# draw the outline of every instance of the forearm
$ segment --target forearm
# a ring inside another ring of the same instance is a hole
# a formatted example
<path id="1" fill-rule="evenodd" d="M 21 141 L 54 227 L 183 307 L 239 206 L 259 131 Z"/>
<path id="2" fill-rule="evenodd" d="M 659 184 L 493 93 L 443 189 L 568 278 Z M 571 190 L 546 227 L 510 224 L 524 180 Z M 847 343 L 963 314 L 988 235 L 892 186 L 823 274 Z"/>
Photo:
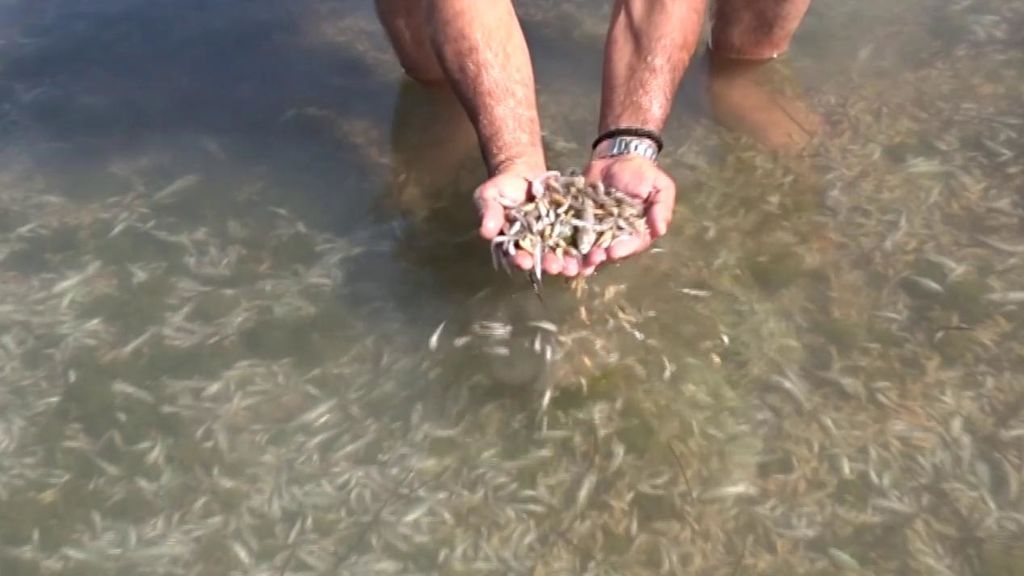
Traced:
<path id="1" fill-rule="evenodd" d="M 668 118 L 678 86 L 693 54 L 700 35 L 706 0 L 615 0 L 605 50 L 603 84 L 599 131 L 625 126 L 638 126 L 660 132 Z"/>
<path id="2" fill-rule="evenodd" d="M 481 150 L 491 175 L 511 168 L 540 171 L 544 169 L 544 161 L 533 71 L 525 39 L 510 1 L 450 0 L 429 0 L 428 6 L 431 40 L 440 64 L 473 123 L 480 141 Z"/>

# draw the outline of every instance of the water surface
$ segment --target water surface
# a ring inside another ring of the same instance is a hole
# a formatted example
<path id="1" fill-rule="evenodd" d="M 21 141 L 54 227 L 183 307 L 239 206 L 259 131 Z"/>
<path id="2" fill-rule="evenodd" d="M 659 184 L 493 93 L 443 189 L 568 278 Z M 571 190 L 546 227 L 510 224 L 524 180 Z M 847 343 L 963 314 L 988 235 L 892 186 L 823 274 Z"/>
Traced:
<path id="1" fill-rule="evenodd" d="M 405 80 L 366 2 L 56 1 L 0 5 L 0 367 L 0 574 L 1020 574 L 1024 521 L 1024 389 L 1022 353 L 1022 99 L 1024 4 L 1017 2 L 815 2 L 787 55 L 763 70 L 763 81 L 779 99 L 819 115 L 826 130 L 799 154 L 777 154 L 716 121 L 703 49 L 690 65 L 666 133 L 665 167 L 677 180 L 681 197 L 672 230 L 651 252 L 607 268 L 580 287 L 549 278 L 538 300 L 525 277 L 492 270 L 488 249 L 477 237 L 470 194 L 485 175 L 473 133 L 452 96 Z M 607 5 L 533 0 L 516 3 L 534 58 L 549 164 L 558 170 L 581 166 L 595 131 Z"/>

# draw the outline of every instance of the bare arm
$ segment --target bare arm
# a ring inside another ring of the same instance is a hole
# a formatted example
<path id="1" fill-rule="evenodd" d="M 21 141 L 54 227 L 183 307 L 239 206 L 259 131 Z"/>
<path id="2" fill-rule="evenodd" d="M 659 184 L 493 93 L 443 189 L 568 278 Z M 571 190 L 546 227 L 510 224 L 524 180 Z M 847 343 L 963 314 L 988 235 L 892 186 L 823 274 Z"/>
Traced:
<path id="1" fill-rule="evenodd" d="M 602 133 L 612 128 L 639 127 L 661 132 L 667 120 L 680 82 L 695 49 L 701 30 L 707 0 L 615 0 L 605 46 L 602 97 L 598 131 Z M 644 200 L 647 205 L 649 231 L 613 244 L 606 250 L 597 247 L 588 253 L 581 269 L 586 275 L 606 259 L 619 259 L 646 249 L 654 239 L 665 234 L 672 219 L 676 192 L 675 183 L 665 171 L 645 158 L 627 155 L 592 159 L 587 170 L 588 176 Z"/>
<path id="2" fill-rule="evenodd" d="M 478 134 L 484 158 L 491 175 L 506 172 L 540 173 L 545 167 L 535 92 L 535 80 L 525 39 L 510 1 L 452 0 L 429 0 L 428 7 L 431 41 L 441 66 L 470 117 Z"/>
<path id="3" fill-rule="evenodd" d="M 615 0 L 605 50 L 603 86 L 599 131 L 622 126 L 638 126 L 660 132 L 668 118 L 679 83 L 694 51 L 700 35 L 706 0 Z"/>

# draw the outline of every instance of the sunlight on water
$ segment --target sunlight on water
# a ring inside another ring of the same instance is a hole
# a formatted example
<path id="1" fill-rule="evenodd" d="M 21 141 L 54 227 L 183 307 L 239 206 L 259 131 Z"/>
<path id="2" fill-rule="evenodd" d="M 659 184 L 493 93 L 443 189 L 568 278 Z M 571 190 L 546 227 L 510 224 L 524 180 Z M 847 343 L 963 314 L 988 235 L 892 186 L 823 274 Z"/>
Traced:
<path id="1" fill-rule="evenodd" d="M 758 93 L 782 107 L 798 133 L 820 124 L 821 133 L 800 153 L 771 153 L 730 126 L 729 104 L 702 50 L 690 66 L 666 134 L 665 168 L 677 179 L 681 196 L 672 230 L 648 253 L 606 268 L 582 285 L 547 278 L 539 299 L 525 276 L 493 270 L 487 244 L 478 239 L 470 195 L 485 173 L 472 129 L 452 94 L 405 81 L 368 3 L 108 0 L 92 2 L 0 2 L 0 575 L 261 574 L 1020 574 L 1024 561 L 1024 343 L 1023 132 L 1024 4 L 1018 1 L 815 2 L 788 55 L 760 71 Z M 582 166 L 597 124 L 602 46 L 609 6 L 582 1 L 531 0 L 516 3 L 535 59 L 549 164 L 560 171 Z"/>

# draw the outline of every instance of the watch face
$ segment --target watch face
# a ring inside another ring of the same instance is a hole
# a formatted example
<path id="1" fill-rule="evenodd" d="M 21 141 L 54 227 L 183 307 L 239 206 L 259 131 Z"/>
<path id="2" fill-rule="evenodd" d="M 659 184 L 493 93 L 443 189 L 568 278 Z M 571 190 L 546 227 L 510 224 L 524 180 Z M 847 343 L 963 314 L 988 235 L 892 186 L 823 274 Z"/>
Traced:
<path id="1" fill-rule="evenodd" d="M 621 155 L 625 154 L 638 155 L 653 159 L 656 155 L 651 144 L 642 139 L 624 138 L 619 138 L 614 141 L 611 151 L 611 155 Z"/>
<path id="2" fill-rule="evenodd" d="M 654 162 L 657 162 L 658 152 L 655 144 L 644 138 L 624 137 L 617 137 L 606 141 L 600 145 L 601 146 L 594 151 L 595 157 L 604 158 L 626 155 L 632 155 L 644 157 Z"/>

